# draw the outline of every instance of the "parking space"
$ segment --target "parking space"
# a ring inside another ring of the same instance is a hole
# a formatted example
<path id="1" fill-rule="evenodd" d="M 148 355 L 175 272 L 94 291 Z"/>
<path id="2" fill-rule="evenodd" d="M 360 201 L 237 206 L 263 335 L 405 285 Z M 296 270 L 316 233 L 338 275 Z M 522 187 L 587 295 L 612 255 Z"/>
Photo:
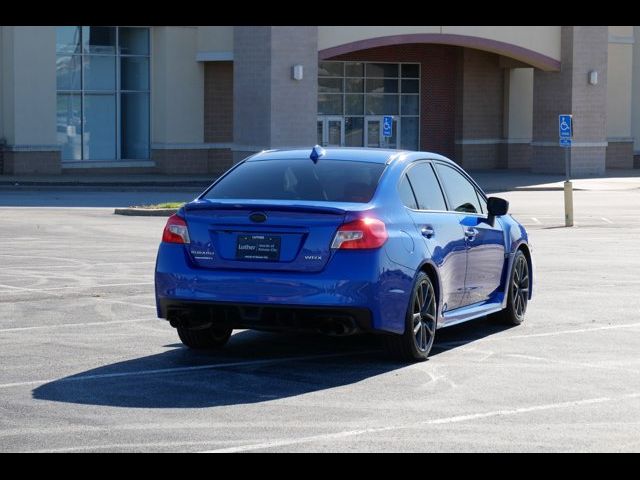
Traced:
<path id="1" fill-rule="evenodd" d="M 640 226 L 640 216 L 634 203 L 638 190 L 631 189 L 623 191 L 574 191 L 574 225 L 578 227 L 610 227 L 615 226 L 625 228 L 632 226 Z M 503 196 L 510 201 L 514 216 L 524 225 L 528 228 L 541 228 L 564 227 L 564 193 L 560 191 L 546 191 L 542 192 L 528 191 L 513 191 L 511 192 L 498 192 L 490 195 Z"/>
<path id="2" fill-rule="evenodd" d="M 528 226 L 535 254 L 535 296 L 523 325 L 507 329 L 486 319 L 440 331 L 429 361 L 407 366 L 386 359 L 374 337 L 337 338 L 236 331 L 226 349 L 213 353 L 195 353 L 182 347 L 174 329 L 154 315 L 153 277 L 155 255 L 165 218 L 113 216 L 113 207 L 139 202 L 127 192 L 92 193 L 90 205 L 82 202 L 83 192 L 62 192 L 45 207 L 38 191 L 0 192 L 0 398 L 0 451 L 559 451 L 640 451 L 640 313 L 638 240 L 640 236 L 640 189 L 575 192 L 576 228 L 563 229 L 562 191 L 519 191 L 495 194 L 509 199 L 514 216 Z M 188 199 L 194 191 L 145 193 L 149 202 Z"/>

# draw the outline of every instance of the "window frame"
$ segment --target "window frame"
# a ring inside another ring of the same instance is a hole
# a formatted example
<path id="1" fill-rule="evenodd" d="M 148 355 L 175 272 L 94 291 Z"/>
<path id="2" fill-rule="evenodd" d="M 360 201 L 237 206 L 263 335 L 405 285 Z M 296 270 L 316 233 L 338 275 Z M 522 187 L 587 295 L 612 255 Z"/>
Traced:
<path id="1" fill-rule="evenodd" d="M 397 96 L 396 108 L 398 113 L 391 115 L 397 120 L 398 132 L 395 149 L 400 150 L 406 149 L 415 150 L 420 150 L 421 146 L 422 114 L 422 62 L 402 62 L 359 60 L 319 60 L 318 67 L 323 63 L 342 64 L 341 75 L 323 75 L 319 72 L 317 81 L 326 78 L 343 79 L 342 93 L 324 93 L 318 92 L 318 105 L 320 95 L 338 95 L 342 97 L 342 108 L 341 113 L 318 114 L 318 116 L 329 116 L 356 117 L 365 119 L 369 117 L 381 117 L 387 114 L 368 114 L 367 95 L 392 96 Z M 403 148 L 401 121 L 405 118 L 416 119 L 417 123 L 417 136 L 416 148 Z M 398 82 L 398 91 L 394 93 L 383 93 L 367 92 L 366 84 L 369 79 L 382 80 L 394 80 Z M 398 77 L 371 76 L 367 71 L 368 64 L 389 64 L 398 66 Z M 362 111 L 355 113 L 347 113 L 347 95 L 361 96 Z M 414 96 L 417 100 L 417 113 L 405 114 L 402 108 L 403 97 Z M 362 92 L 347 92 L 347 81 L 352 79 L 362 80 L 363 84 Z M 417 81 L 418 92 L 403 92 L 402 85 L 404 80 Z M 347 64 L 362 64 L 362 76 L 355 76 L 347 71 Z M 417 77 L 403 77 L 403 68 L 408 65 L 417 67 Z M 365 146 L 363 137 L 363 147 Z"/>
<path id="2" fill-rule="evenodd" d="M 114 28 L 114 53 L 109 53 L 85 51 L 84 36 L 84 28 L 93 25 L 72 25 L 78 28 L 79 36 L 79 51 L 70 52 L 58 51 L 56 46 L 56 58 L 62 56 L 77 57 L 79 61 L 80 84 L 78 89 L 58 89 L 56 81 L 56 98 L 60 95 L 78 95 L 80 99 L 81 132 L 80 137 L 80 159 L 63 159 L 62 163 L 85 162 L 96 162 L 115 161 L 119 162 L 138 161 L 147 161 L 151 159 L 152 149 L 152 75 L 153 71 L 152 60 L 153 47 L 151 27 L 135 25 L 128 26 L 106 25 L 104 26 Z M 115 122 L 114 158 L 86 158 L 85 151 L 85 106 L 86 102 L 85 97 L 90 95 L 115 96 Z M 134 158 L 123 155 L 122 130 L 123 126 L 122 111 L 122 97 L 128 94 L 139 94 L 146 95 L 148 108 L 147 119 L 147 154 L 145 158 Z M 85 62 L 95 57 L 105 57 L 114 59 L 114 89 L 105 90 L 87 89 L 85 82 Z M 148 84 L 146 90 L 122 89 L 122 59 L 128 58 L 144 58 L 147 62 L 147 72 Z M 120 37 L 121 29 L 138 28 L 146 30 L 148 46 L 148 54 L 123 54 L 120 50 Z"/>
<path id="3" fill-rule="evenodd" d="M 419 159 L 412 162 L 404 168 L 397 185 L 398 194 L 400 195 L 399 188 L 403 178 L 406 176 L 408 184 L 410 185 L 414 198 L 416 204 L 418 208 L 414 209 L 408 206 L 402 202 L 403 206 L 411 211 L 420 212 L 450 213 L 448 199 L 443 190 L 442 183 L 436 172 L 431 159 Z M 437 210 L 421 209 L 413 186 L 408 174 L 409 170 L 420 164 L 424 164 L 425 163 L 429 165 L 433 172 L 441 192 L 447 210 Z"/>
<path id="4" fill-rule="evenodd" d="M 458 172 L 473 186 L 482 209 L 482 200 L 486 206 L 488 198 L 476 182 L 463 170 L 456 164 L 438 159 L 428 158 L 413 161 L 403 169 L 396 186 L 397 193 L 400 198 L 400 184 L 405 175 L 411 188 L 416 204 L 419 208 L 419 203 L 412 184 L 408 176 L 408 171 L 416 165 L 420 163 L 429 163 L 436 178 L 441 192 L 443 196 L 447 210 L 426 210 L 418 208 L 414 209 L 401 202 L 404 207 L 412 211 L 419 212 L 459 214 L 463 214 L 469 216 L 475 216 L 483 218 L 487 218 L 488 212 L 473 213 L 469 212 L 462 212 L 451 210 L 451 203 L 445 191 L 444 184 L 437 171 L 436 165 L 439 164 L 452 168 Z"/>
<path id="5" fill-rule="evenodd" d="M 416 195 L 415 196 L 415 191 L 408 176 L 407 171 L 403 171 L 401 175 L 397 185 L 397 189 L 401 202 L 405 208 L 407 208 L 413 211 L 418 211 L 417 209 L 419 206 Z M 406 179 L 407 186 L 408 185 L 416 207 L 415 209 L 407 204 L 403 201 L 403 197 L 401 193 L 401 186 Z"/>
<path id="6" fill-rule="evenodd" d="M 475 181 L 463 170 L 456 164 L 443 161 L 439 159 L 432 159 L 432 167 L 439 181 L 440 186 L 445 196 L 445 200 L 448 208 L 448 213 L 462 214 L 466 216 L 474 216 L 484 218 L 488 218 L 488 212 L 480 212 L 476 213 L 470 212 L 460 212 L 452 209 L 451 202 L 444 187 L 444 181 L 440 178 L 436 165 L 440 164 L 446 167 L 452 168 L 456 172 L 460 173 L 463 178 L 468 181 L 473 188 L 478 198 L 478 202 L 482 211 L 482 202 L 479 200 L 483 199 L 486 206 L 488 196 L 486 195 Z"/>

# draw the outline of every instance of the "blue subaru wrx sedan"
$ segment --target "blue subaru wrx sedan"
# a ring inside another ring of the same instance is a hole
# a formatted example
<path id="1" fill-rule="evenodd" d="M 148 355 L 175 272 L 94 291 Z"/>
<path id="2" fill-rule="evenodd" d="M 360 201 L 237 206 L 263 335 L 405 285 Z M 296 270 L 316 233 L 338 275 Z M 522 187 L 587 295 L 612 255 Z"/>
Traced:
<path id="1" fill-rule="evenodd" d="M 491 314 L 510 325 L 522 323 L 532 292 L 532 256 L 525 228 L 507 214 L 508 202 L 496 197 L 487 198 L 479 186 L 454 162 L 434 153 L 360 148 L 316 148 L 262 151 L 232 167 L 195 200 L 184 205 L 166 224 L 157 257 L 155 280 L 158 317 L 169 320 L 184 344 L 195 349 L 220 347 L 226 343 L 234 328 L 282 331 L 320 332 L 333 335 L 348 335 L 361 332 L 379 333 L 392 355 L 411 362 L 427 359 L 437 329 Z"/>

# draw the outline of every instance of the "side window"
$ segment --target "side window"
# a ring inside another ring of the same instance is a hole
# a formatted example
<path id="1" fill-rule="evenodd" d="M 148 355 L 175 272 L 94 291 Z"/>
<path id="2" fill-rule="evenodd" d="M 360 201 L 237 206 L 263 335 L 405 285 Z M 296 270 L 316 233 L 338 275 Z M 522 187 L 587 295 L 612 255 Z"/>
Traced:
<path id="1" fill-rule="evenodd" d="M 482 211 L 475 187 L 460 173 L 452 167 L 437 163 L 436 168 L 439 176 L 442 181 L 445 192 L 450 203 L 450 209 L 458 212 L 473 213 L 482 213 Z"/>
<path id="2" fill-rule="evenodd" d="M 415 193 L 419 208 L 422 210 L 446 210 L 446 204 L 440 186 L 431 166 L 429 163 L 423 162 L 414 166 L 409 170 L 407 175 Z"/>
<path id="3" fill-rule="evenodd" d="M 403 203 L 406 206 L 413 209 L 417 209 L 417 205 L 415 197 L 412 188 L 406 175 L 403 175 L 402 179 L 399 186 L 399 193 Z"/>

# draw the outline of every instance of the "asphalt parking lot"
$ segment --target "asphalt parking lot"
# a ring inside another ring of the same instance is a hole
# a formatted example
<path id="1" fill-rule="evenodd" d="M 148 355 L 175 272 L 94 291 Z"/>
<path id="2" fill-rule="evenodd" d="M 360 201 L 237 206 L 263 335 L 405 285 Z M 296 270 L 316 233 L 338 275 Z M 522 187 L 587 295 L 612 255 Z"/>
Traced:
<path id="1" fill-rule="evenodd" d="M 152 268 L 165 219 L 113 216 L 114 206 L 125 206 L 138 200 L 160 201 L 190 199 L 198 192 L 101 192 L 20 190 L 0 190 L 0 451 L 90 452 L 95 451 L 340 451 L 448 451 L 640 451 L 640 188 L 575 192 L 576 228 L 563 228 L 562 191 L 517 191 L 501 194 L 510 201 L 512 214 L 529 228 L 536 264 L 535 296 L 523 325 L 509 329 L 482 320 L 440 331 L 428 362 L 406 366 L 386 359 L 374 337 L 331 338 L 236 331 L 226 349 L 216 353 L 194 353 L 182 347 L 173 328 L 155 317 Z"/>

